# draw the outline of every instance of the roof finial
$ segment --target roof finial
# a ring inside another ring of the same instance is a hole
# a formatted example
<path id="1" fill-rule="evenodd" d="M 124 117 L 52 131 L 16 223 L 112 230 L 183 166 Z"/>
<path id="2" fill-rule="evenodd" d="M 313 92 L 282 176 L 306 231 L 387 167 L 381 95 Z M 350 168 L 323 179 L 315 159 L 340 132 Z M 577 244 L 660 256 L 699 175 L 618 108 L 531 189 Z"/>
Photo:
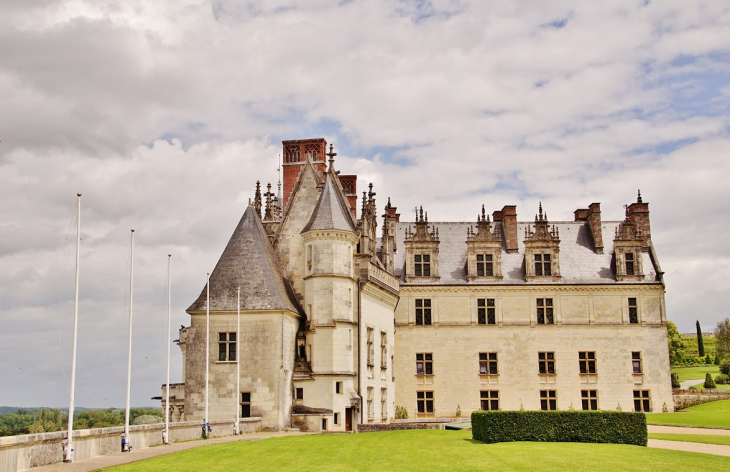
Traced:
<path id="1" fill-rule="evenodd" d="M 420 220 L 423 221 L 423 209 L 421 205 L 420 210 Z"/>
<path id="2" fill-rule="evenodd" d="M 481 218 L 483 222 L 485 219 L 485 207 L 483 203 L 482 207 Z"/>
<path id="3" fill-rule="evenodd" d="M 428 220 L 428 216 L 426 211 L 425 213 L 425 221 L 427 224 Z"/>
<path id="4" fill-rule="evenodd" d="M 488 214 L 486 217 L 486 222 L 489 223 L 490 223 L 490 217 Z"/>
<path id="5" fill-rule="evenodd" d="M 329 153 L 325 154 L 329 157 L 329 170 L 332 171 L 334 170 L 333 165 L 334 161 L 334 157 L 338 154 L 333 151 L 333 146 L 334 145 L 330 144 L 330 149 Z"/>
<path id="6" fill-rule="evenodd" d="M 539 207 L 539 220 L 542 221 L 543 219 L 543 211 L 541 203 L 541 201 L 540 200 Z"/>
<path id="7" fill-rule="evenodd" d="M 643 203 L 640 191 L 640 188 L 638 191 L 637 203 Z"/>
<path id="8" fill-rule="evenodd" d="M 260 219 L 261 217 L 261 211 L 262 203 L 261 196 L 260 181 L 256 181 L 256 188 L 254 202 L 254 206 L 255 210 L 259 217 Z"/>

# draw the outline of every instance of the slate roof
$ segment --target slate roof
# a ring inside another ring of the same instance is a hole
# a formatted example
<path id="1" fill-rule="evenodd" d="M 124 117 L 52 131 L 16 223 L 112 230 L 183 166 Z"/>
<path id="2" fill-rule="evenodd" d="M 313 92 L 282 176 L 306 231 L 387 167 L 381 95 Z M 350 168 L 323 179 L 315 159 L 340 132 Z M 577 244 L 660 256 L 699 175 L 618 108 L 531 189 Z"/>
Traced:
<path id="1" fill-rule="evenodd" d="M 304 233 L 314 230 L 323 230 L 334 229 L 355 232 L 355 228 L 350 217 L 350 213 L 333 181 L 332 175 L 328 172 L 326 174 L 324 187 L 309 221 L 302 231 Z"/>
<path id="2" fill-rule="evenodd" d="M 560 243 L 559 263 L 562 280 L 555 284 L 616 284 L 615 269 L 612 262 L 614 249 L 614 233 L 620 222 L 603 221 L 601 226 L 604 246 L 603 254 L 595 254 L 592 236 L 587 221 L 575 222 L 550 222 L 550 226 L 554 225 L 559 229 Z M 467 245 L 467 228 L 476 224 L 465 222 L 429 222 L 430 230 L 434 224 L 438 228 L 440 240 L 439 249 L 439 282 L 430 285 L 452 285 L 467 284 L 466 273 Z M 533 229 L 534 222 L 518 222 L 517 228 L 518 242 L 518 253 L 506 253 L 504 238 L 501 258 L 503 280 L 492 283 L 500 284 L 543 285 L 544 281 L 527 282 L 525 278 L 524 255 L 525 248 L 524 241 L 525 228 Z M 395 225 L 398 250 L 395 254 L 395 275 L 401 278 L 401 285 L 418 285 L 418 282 L 406 283 L 404 278 L 405 254 L 405 231 L 408 226 L 415 227 L 413 222 L 400 222 Z M 657 283 L 657 272 L 649 254 L 642 253 L 642 261 L 645 277 L 642 283 Z M 501 223 L 497 222 L 492 224 L 501 229 Z"/>
<path id="3" fill-rule="evenodd" d="M 278 259 L 260 220 L 253 207 L 249 204 L 210 277 L 210 311 L 237 311 L 237 288 L 241 287 L 241 310 L 286 310 L 298 312 L 293 301 L 293 296 Z M 206 311 L 206 290 L 204 286 L 201 294 L 195 302 L 186 310 L 189 313 Z"/>

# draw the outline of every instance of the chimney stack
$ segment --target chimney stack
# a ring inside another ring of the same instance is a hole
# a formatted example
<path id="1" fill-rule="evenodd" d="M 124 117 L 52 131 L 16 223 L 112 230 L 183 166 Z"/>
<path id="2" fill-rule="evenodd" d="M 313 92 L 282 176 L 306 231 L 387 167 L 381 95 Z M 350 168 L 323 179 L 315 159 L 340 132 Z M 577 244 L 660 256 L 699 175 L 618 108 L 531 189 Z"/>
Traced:
<path id="1" fill-rule="evenodd" d="M 495 222 L 499 221 L 502 223 L 503 233 L 503 240 L 504 238 L 507 253 L 515 253 L 518 251 L 517 230 L 517 222 L 516 205 L 505 205 L 502 210 L 493 212 L 493 221 Z"/>
<path id="2" fill-rule="evenodd" d="M 595 252 L 598 254 L 603 254 L 602 230 L 600 203 L 591 203 L 588 209 L 578 209 L 574 211 L 575 221 L 587 221 L 593 238 Z"/>
<path id="3" fill-rule="evenodd" d="M 637 201 L 629 205 L 627 209 L 627 217 L 635 226 L 640 232 L 641 237 L 644 241 L 643 248 L 644 251 L 649 251 L 649 246 L 648 242 L 651 238 L 649 214 L 649 204 L 643 202 L 641 195 L 639 190 L 638 194 Z"/>

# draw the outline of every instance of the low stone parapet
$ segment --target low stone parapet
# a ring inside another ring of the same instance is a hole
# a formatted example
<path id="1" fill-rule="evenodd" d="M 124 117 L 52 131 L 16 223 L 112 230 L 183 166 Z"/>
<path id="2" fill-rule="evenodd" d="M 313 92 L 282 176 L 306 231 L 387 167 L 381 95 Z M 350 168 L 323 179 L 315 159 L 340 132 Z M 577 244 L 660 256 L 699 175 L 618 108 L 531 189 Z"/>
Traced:
<path id="1" fill-rule="evenodd" d="M 63 444 L 68 436 L 66 431 L 0 437 L 0 470 L 11 472 L 63 462 Z M 124 426 L 106 428 L 79 430 L 73 431 L 74 461 L 79 461 L 102 455 L 113 454 L 121 451 L 121 437 L 124 431 Z M 130 436 L 129 441 L 134 451 L 163 444 L 162 437 L 163 423 L 130 426 Z M 202 424 L 198 421 L 170 423 L 169 443 L 201 439 Z M 210 437 L 228 436 L 233 434 L 234 420 L 210 421 L 211 430 Z M 260 429 L 262 418 L 247 418 L 238 420 L 241 432 L 254 432 Z"/>
<path id="2" fill-rule="evenodd" d="M 677 411 L 693 406 L 714 401 L 730 399 L 730 391 L 726 390 L 706 389 L 673 389 L 674 409 Z"/>

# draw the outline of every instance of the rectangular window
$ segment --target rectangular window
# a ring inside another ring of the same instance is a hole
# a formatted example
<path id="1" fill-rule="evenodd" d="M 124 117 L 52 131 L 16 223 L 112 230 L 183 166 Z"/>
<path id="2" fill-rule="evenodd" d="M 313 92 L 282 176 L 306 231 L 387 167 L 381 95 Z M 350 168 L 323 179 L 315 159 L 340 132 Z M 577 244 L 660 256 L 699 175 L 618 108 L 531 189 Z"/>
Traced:
<path id="1" fill-rule="evenodd" d="M 312 245 L 307 245 L 306 248 L 306 260 L 307 268 L 308 272 L 311 272 L 312 268 Z"/>
<path id="2" fill-rule="evenodd" d="M 554 352 L 538 352 L 539 366 L 539 374 L 555 374 L 555 361 Z"/>
<path id="3" fill-rule="evenodd" d="M 295 399 L 298 400 L 303 400 L 303 388 L 296 388 L 295 391 Z"/>
<path id="4" fill-rule="evenodd" d="M 387 389 L 383 388 L 381 390 L 381 417 L 386 419 L 388 415 L 387 410 Z"/>
<path id="5" fill-rule="evenodd" d="M 414 255 L 414 270 L 415 276 L 421 277 L 419 276 L 429 277 L 431 276 L 430 265 L 430 255 Z"/>
<path id="6" fill-rule="evenodd" d="M 368 387 L 367 390 L 367 412 L 369 417 L 373 417 L 374 415 L 374 403 L 373 405 L 374 388 L 372 387 Z"/>
<path id="7" fill-rule="evenodd" d="M 479 371 L 480 375 L 498 375 L 497 352 L 492 352 L 490 353 L 479 353 Z"/>
<path id="8" fill-rule="evenodd" d="M 385 332 L 381 332 L 381 369 L 387 369 L 387 335 Z"/>
<path id="9" fill-rule="evenodd" d="M 236 332 L 232 333 L 219 333 L 219 361 L 236 361 Z"/>
<path id="10" fill-rule="evenodd" d="M 323 418 L 322 421 L 322 431 L 326 431 L 327 429 L 327 419 Z"/>
<path id="11" fill-rule="evenodd" d="M 241 403 L 240 401 L 241 409 L 241 418 L 247 418 L 251 417 L 251 392 L 241 392 Z"/>
<path id="12" fill-rule="evenodd" d="M 632 365 L 633 373 L 636 374 L 642 374 L 643 370 L 641 352 L 632 352 Z"/>
<path id="13" fill-rule="evenodd" d="M 579 365 L 581 374 L 596 374 L 596 361 L 595 352 L 579 352 Z"/>
<path id="14" fill-rule="evenodd" d="M 373 342 L 374 330 L 371 328 L 367 328 L 367 366 L 374 366 L 374 353 Z"/>
<path id="15" fill-rule="evenodd" d="M 625 253 L 625 263 L 626 275 L 635 275 L 634 264 L 634 254 L 632 253 Z"/>
<path id="16" fill-rule="evenodd" d="M 476 260 L 477 276 L 493 276 L 493 254 L 476 254 Z"/>
<path id="17" fill-rule="evenodd" d="M 423 414 L 434 414 L 434 391 L 417 391 L 417 409 L 418 413 Z"/>
<path id="18" fill-rule="evenodd" d="M 637 298 L 628 298 L 629 320 L 631 324 L 638 324 L 638 313 Z"/>
<path id="19" fill-rule="evenodd" d="M 417 353 L 416 356 L 416 361 L 417 375 L 433 375 L 432 360 L 432 353 Z"/>
<path id="20" fill-rule="evenodd" d="M 633 390 L 634 404 L 634 408 L 636 412 L 643 412 L 647 413 L 652 411 L 651 406 L 650 390 Z"/>
<path id="21" fill-rule="evenodd" d="M 554 319 L 553 298 L 539 298 L 536 300 L 537 312 L 537 324 L 554 324 Z"/>
<path id="22" fill-rule="evenodd" d="M 495 304 L 495 300 L 491 298 L 487 299 L 477 299 L 478 311 L 478 324 L 483 325 L 487 324 L 492 325 L 496 325 Z"/>
<path id="23" fill-rule="evenodd" d="M 416 320 L 416 325 L 432 325 L 431 306 L 431 299 L 415 299 L 416 312 L 415 316 Z"/>
<path id="24" fill-rule="evenodd" d="M 339 423 L 339 413 L 334 413 L 333 418 L 333 423 L 336 425 L 340 424 Z"/>
<path id="25" fill-rule="evenodd" d="M 557 395 L 556 390 L 540 390 L 540 396 L 541 410 L 550 411 L 557 410 Z"/>
<path id="26" fill-rule="evenodd" d="M 598 410 L 597 399 L 597 390 L 581 390 L 582 408 L 584 410 Z"/>
<path id="27" fill-rule="evenodd" d="M 552 271 L 551 270 L 551 254 L 534 254 L 535 268 L 535 276 L 550 276 Z"/>
<path id="28" fill-rule="evenodd" d="M 487 391 L 480 391 L 481 410 L 495 411 L 499 410 L 499 391 L 495 390 L 489 390 Z"/>
<path id="29" fill-rule="evenodd" d="M 335 393 L 338 394 L 342 394 L 343 392 L 343 382 L 339 381 L 337 382 L 335 382 Z"/>

